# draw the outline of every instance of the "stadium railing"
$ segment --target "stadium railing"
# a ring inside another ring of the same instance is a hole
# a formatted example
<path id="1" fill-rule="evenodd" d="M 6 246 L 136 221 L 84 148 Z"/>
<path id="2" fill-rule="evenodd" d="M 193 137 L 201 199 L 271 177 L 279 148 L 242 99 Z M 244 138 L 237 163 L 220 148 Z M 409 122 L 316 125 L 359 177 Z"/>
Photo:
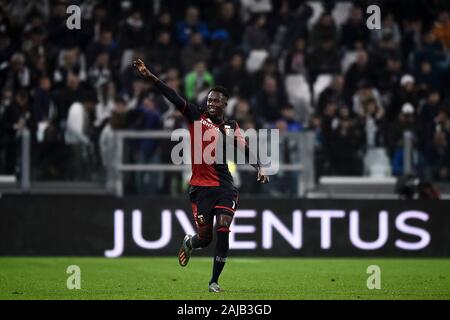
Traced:
<path id="1" fill-rule="evenodd" d="M 173 136 L 171 131 L 116 131 L 115 136 L 116 154 L 112 168 L 112 172 L 108 173 L 108 185 L 113 186 L 113 191 L 116 196 L 120 197 L 124 195 L 123 178 L 123 173 L 128 172 L 189 172 L 191 168 L 190 164 L 180 165 L 163 163 L 159 164 L 132 164 L 123 162 L 125 141 L 129 139 L 169 139 Z M 282 158 L 278 166 L 278 172 L 291 172 L 298 173 L 297 177 L 297 196 L 304 196 L 308 190 L 312 190 L 315 186 L 314 171 L 314 134 L 311 132 L 285 132 L 280 134 L 280 144 L 286 141 L 294 142 L 294 148 L 291 149 L 294 153 L 291 158 L 295 160 L 287 164 Z M 255 170 L 250 165 L 239 165 L 235 168 L 239 171 L 244 171 Z M 182 139 L 185 144 L 185 150 L 190 150 L 190 143 L 186 133 Z M 184 157 L 188 156 L 191 153 L 185 152 Z"/>

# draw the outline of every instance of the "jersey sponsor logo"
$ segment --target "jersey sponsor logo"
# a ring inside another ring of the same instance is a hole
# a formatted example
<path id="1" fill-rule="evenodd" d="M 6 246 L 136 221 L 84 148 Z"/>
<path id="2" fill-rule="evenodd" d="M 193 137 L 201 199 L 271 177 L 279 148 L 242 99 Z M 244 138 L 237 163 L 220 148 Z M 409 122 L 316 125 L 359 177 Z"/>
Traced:
<path id="1" fill-rule="evenodd" d="M 218 132 L 220 132 L 220 130 L 218 126 L 213 123 L 212 122 L 208 117 L 206 121 L 204 118 L 201 118 L 200 120 L 201 124 L 209 128 L 209 129 L 213 129 L 217 131 Z"/>

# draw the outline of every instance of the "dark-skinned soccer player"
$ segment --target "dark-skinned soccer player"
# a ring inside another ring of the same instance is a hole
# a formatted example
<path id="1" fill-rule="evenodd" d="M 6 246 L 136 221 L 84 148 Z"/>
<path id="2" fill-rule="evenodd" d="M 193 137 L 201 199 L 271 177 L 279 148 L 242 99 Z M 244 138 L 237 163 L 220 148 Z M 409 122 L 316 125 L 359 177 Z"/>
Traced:
<path id="1" fill-rule="evenodd" d="M 193 250 L 207 247 L 213 239 L 213 227 L 214 217 L 216 217 L 216 244 L 213 263 L 212 277 L 209 282 L 209 292 L 221 292 L 218 280 L 225 264 L 229 249 L 229 237 L 230 227 L 238 201 L 238 189 L 233 185 L 233 180 L 226 161 L 204 161 L 201 155 L 202 162 L 198 163 L 192 159 L 192 175 L 190 180 L 189 194 L 197 233 L 193 235 L 186 235 L 183 240 L 178 255 L 179 262 L 182 267 L 187 265 Z M 188 122 L 191 141 L 191 150 L 199 150 L 203 153 L 210 144 L 194 133 L 195 128 L 201 128 L 202 133 L 212 129 L 224 142 L 231 132 L 234 141 L 233 146 L 238 148 L 242 151 L 246 152 L 256 160 L 249 164 L 257 169 L 257 181 L 263 184 L 269 181 L 268 176 L 264 174 L 256 157 L 248 149 L 248 145 L 240 132 L 237 122 L 226 120 L 224 115 L 229 95 L 225 88 L 216 86 L 210 89 L 207 98 L 206 108 L 188 102 L 178 95 L 174 90 L 170 88 L 147 68 L 142 60 L 138 59 L 132 63 L 144 78 L 152 82 L 155 86 L 183 115 Z M 203 141 L 194 141 L 196 137 Z M 219 150 L 215 150 L 214 155 L 217 155 Z M 191 151 L 191 158 L 196 157 Z M 194 149 L 196 143 L 200 148 Z M 214 142 L 219 140 L 213 138 Z"/>

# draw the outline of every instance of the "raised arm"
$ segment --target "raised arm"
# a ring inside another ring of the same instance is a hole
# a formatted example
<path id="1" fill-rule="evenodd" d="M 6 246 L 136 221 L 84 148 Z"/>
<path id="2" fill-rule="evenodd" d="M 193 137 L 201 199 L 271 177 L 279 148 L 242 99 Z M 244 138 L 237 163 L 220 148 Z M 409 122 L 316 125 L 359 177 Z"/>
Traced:
<path id="1" fill-rule="evenodd" d="M 149 81 L 154 83 L 159 90 L 169 101 L 173 103 L 178 110 L 190 120 L 195 112 L 194 108 L 188 104 L 186 100 L 179 96 L 176 91 L 169 87 L 155 75 L 147 68 L 142 60 L 138 58 L 138 60 L 133 61 L 133 66 L 136 67 L 139 72 L 143 77 Z"/>

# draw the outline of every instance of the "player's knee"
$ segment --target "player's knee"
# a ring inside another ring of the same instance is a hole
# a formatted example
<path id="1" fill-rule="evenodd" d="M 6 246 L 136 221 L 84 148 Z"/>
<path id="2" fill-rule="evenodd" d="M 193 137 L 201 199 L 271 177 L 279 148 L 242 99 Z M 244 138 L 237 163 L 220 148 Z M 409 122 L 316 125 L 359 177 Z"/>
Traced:
<path id="1" fill-rule="evenodd" d="M 229 213 L 220 213 L 217 217 L 217 232 L 224 232 L 229 233 L 230 231 L 230 227 L 233 217 L 234 216 L 227 214 Z"/>

